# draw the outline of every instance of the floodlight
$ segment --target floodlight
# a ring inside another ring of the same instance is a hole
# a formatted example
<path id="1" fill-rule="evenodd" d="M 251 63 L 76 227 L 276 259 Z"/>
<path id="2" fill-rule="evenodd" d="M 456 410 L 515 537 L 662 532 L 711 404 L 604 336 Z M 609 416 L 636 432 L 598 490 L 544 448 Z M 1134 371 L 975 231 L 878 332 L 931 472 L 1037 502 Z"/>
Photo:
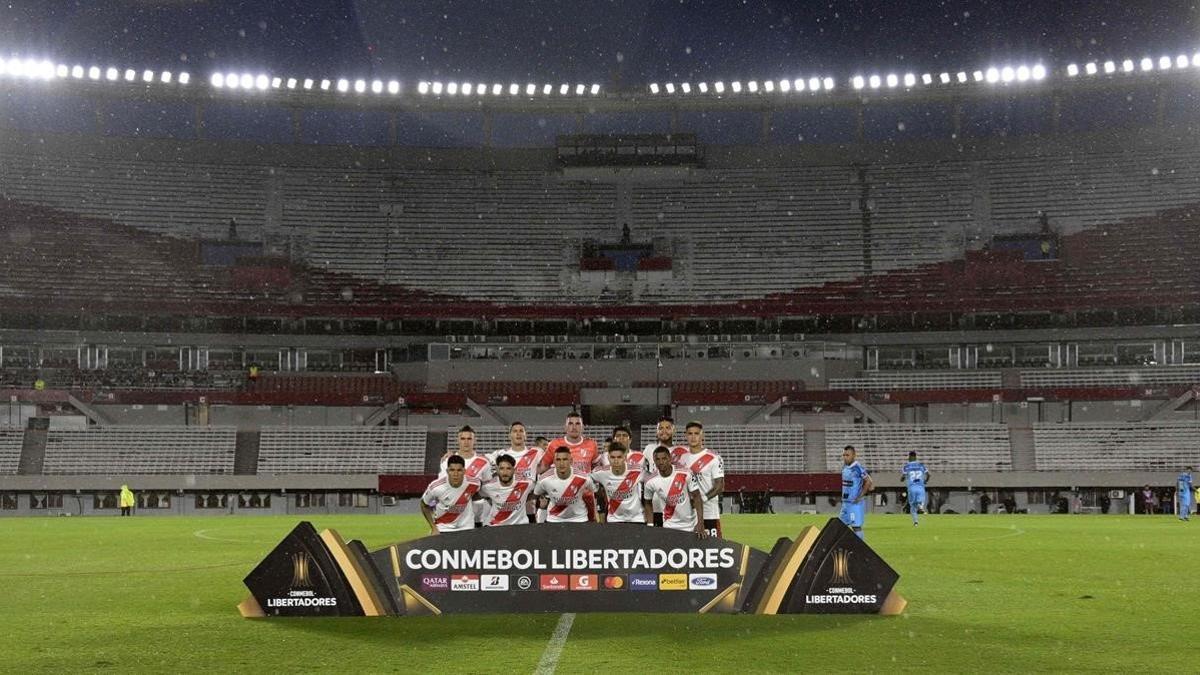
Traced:
<path id="1" fill-rule="evenodd" d="M 114 67 L 108 67 L 105 73 L 106 79 L 110 81 L 114 81 L 118 79 L 118 70 Z"/>
<path id="2" fill-rule="evenodd" d="M 525 88 L 525 92 L 527 96 L 532 96 L 536 94 L 537 88 L 535 84 L 531 83 L 527 83 Z"/>
<path id="3" fill-rule="evenodd" d="M 759 87 L 757 81 L 752 80 L 747 83 L 747 88 L 749 92 L 757 92 Z"/>
<path id="4" fill-rule="evenodd" d="M 796 78 L 793 82 L 793 89 L 798 92 L 801 92 L 805 90 L 807 85 L 805 80 L 801 78 Z"/>
<path id="5" fill-rule="evenodd" d="M 367 86 L 366 80 L 359 79 L 354 82 L 354 91 L 357 93 L 365 93 Z"/>
<path id="6" fill-rule="evenodd" d="M 1022 82 L 1026 82 L 1030 77 L 1030 70 L 1028 66 L 1023 65 L 1016 68 L 1016 77 L 1017 81 Z"/>
<path id="7" fill-rule="evenodd" d="M 84 68 L 80 65 L 76 65 L 72 67 L 71 74 L 73 78 L 80 79 L 84 76 Z"/>
<path id="8" fill-rule="evenodd" d="M 509 85 L 508 91 L 509 95 L 518 95 L 520 90 L 520 86 L 514 82 Z"/>
<path id="9" fill-rule="evenodd" d="M 698 89 L 700 93 L 705 94 L 708 92 L 708 84 L 705 82 L 700 82 L 698 85 Z"/>
<path id="10" fill-rule="evenodd" d="M 1011 67 L 1007 66 L 1000 69 L 1000 76 L 1001 82 L 1007 83 L 1012 82 L 1015 78 L 1015 70 Z"/>
<path id="11" fill-rule="evenodd" d="M 944 72 L 939 75 L 939 81 L 943 84 L 948 84 L 951 82 L 951 78 L 950 73 Z"/>
<path id="12" fill-rule="evenodd" d="M 276 76 L 277 77 L 272 77 L 270 85 L 272 89 L 279 89 L 282 85 L 283 81 L 280 77 Z"/>
<path id="13" fill-rule="evenodd" d="M 210 84 L 215 88 L 223 88 L 225 84 L 225 79 L 223 74 L 219 72 L 215 72 L 210 77 Z"/>
<path id="14" fill-rule="evenodd" d="M 601 92 L 601 87 L 598 83 L 593 83 L 590 88 L 591 95 L 597 95 Z"/>
<path id="15" fill-rule="evenodd" d="M 154 80 L 154 72 L 148 69 L 143 71 L 142 78 L 143 82 L 149 83 Z"/>
<path id="16" fill-rule="evenodd" d="M 929 73 L 924 73 L 921 78 L 923 84 L 927 86 L 933 84 L 933 76 Z"/>
<path id="17" fill-rule="evenodd" d="M 671 94 L 675 94 L 675 85 L 672 83 L 667 83 L 665 86 L 666 93 Z"/>
<path id="18" fill-rule="evenodd" d="M 559 90 L 559 95 L 563 96 L 567 96 L 570 91 L 570 86 L 564 83 L 560 85 Z"/>
<path id="19" fill-rule="evenodd" d="M 893 88 L 897 86 L 899 82 L 898 76 L 894 74 L 888 74 L 886 77 L 886 83 L 889 88 Z"/>
<path id="20" fill-rule="evenodd" d="M 763 82 L 763 88 L 765 92 L 774 92 L 775 88 L 774 81 L 768 80 Z"/>
<path id="21" fill-rule="evenodd" d="M 977 70 L 972 73 L 972 77 L 974 81 L 979 82 L 984 80 L 985 76 L 983 71 Z"/>
<path id="22" fill-rule="evenodd" d="M 239 85 L 244 89 L 252 89 L 254 86 L 254 77 L 250 74 L 242 74 L 239 79 Z"/>
<path id="23" fill-rule="evenodd" d="M 906 73 L 903 78 L 903 83 L 905 87 L 913 87 L 916 83 L 916 78 L 914 74 L 910 73 Z"/>
<path id="24" fill-rule="evenodd" d="M 288 78 L 286 81 L 286 88 L 290 90 L 295 89 L 297 85 L 297 81 L 296 78 Z"/>
<path id="25" fill-rule="evenodd" d="M 1190 62 L 1186 55 L 1180 55 L 1176 57 L 1176 68 L 1187 68 Z"/>
<path id="26" fill-rule="evenodd" d="M 1142 59 L 1140 63 L 1140 67 L 1143 72 L 1147 72 L 1153 70 L 1153 61 L 1147 57 Z"/>
<path id="27" fill-rule="evenodd" d="M 265 90 L 269 88 L 270 84 L 270 78 L 264 74 L 260 74 L 255 77 L 254 82 L 255 88 L 261 90 Z"/>
<path id="28" fill-rule="evenodd" d="M 327 79 L 322 79 L 319 84 L 320 89 L 323 91 L 328 91 L 331 87 L 331 81 Z"/>
<path id="29" fill-rule="evenodd" d="M 179 84 L 186 85 L 190 83 L 190 73 L 184 72 L 179 74 L 178 79 Z"/>
<path id="30" fill-rule="evenodd" d="M 304 78 L 302 86 L 305 90 L 311 90 L 314 85 L 314 80 L 310 78 Z"/>
<path id="31" fill-rule="evenodd" d="M 830 91 L 834 90 L 835 82 L 832 77 L 826 77 L 820 81 L 825 90 Z M 813 81 L 816 81 L 816 78 L 813 78 Z"/>
<path id="32" fill-rule="evenodd" d="M 779 81 L 778 86 L 781 92 L 789 92 L 791 88 L 791 81 L 784 79 Z"/>
<path id="33" fill-rule="evenodd" d="M 458 88 L 458 84 L 454 82 L 450 82 L 446 84 L 445 89 L 447 95 L 453 95 L 457 94 Z"/>
<path id="34" fill-rule="evenodd" d="M 856 90 L 861 90 L 865 84 L 863 76 L 854 76 L 851 81 L 852 88 Z"/>
<path id="35" fill-rule="evenodd" d="M 650 92 L 653 94 L 658 94 L 660 90 L 659 84 L 655 83 L 651 83 L 649 86 Z"/>
<path id="36" fill-rule="evenodd" d="M 431 88 L 431 92 L 435 95 L 440 95 L 443 90 L 443 84 L 438 81 L 433 81 Z"/>
<path id="37" fill-rule="evenodd" d="M 871 75 L 868 80 L 870 88 L 874 89 L 878 89 L 881 85 L 881 80 L 880 76 L 876 75 Z"/>
<path id="38" fill-rule="evenodd" d="M 461 86 L 461 90 L 463 95 L 471 95 L 473 88 L 472 83 L 463 83 Z"/>
<path id="39" fill-rule="evenodd" d="M 544 84 L 542 88 L 542 94 L 548 96 L 552 94 L 553 90 L 552 85 L 548 84 Z"/>
<path id="40" fill-rule="evenodd" d="M 400 85 L 398 81 L 392 80 L 387 83 L 387 89 L 389 94 L 398 94 L 400 90 Z"/>
<path id="41" fill-rule="evenodd" d="M 1077 64 L 1069 64 L 1067 67 L 1067 75 L 1071 77 L 1077 76 L 1079 71 Z"/>
<path id="42" fill-rule="evenodd" d="M 584 94 L 586 90 L 586 86 L 581 83 L 575 85 L 575 95 L 580 96 Z"/>
<path id="43" fill-rule="evenodd" d="M 1116 68 L 1116 64 L 1112 61 L 1106 61 L 1103 65 L 1103 69 L 1106 74 L 1111 74 L 1115 72 Z"/>
<path id="44" fill-rule="evenodd" d="M 967 73 L 962 71 L 957 73 L 956 78 L 959 83 L 966 83 L 968 79 Z"/>
<path id="45" fill-rule="evenodd" d="M 136 72 L 132 69 L 126 69 L 124 72 L 124 80 L 131 82 L 136 79 Z"/>
<path id="46" fill-rule="evenodd" d="M 1031 72 L 1032 79 L 1038 81 L 1043 80 L 1046 76 L 1046 70 L 1044 66 L 1040 64 L 1037 64 L 1032 67 Z"/>
<path id="47" fill-rule="evenodd" d="M 682 93 L 687 94 L 691 94 L 691 85 L 687 82 L 683 82 L 680 86 Z"/>
<path id="48" fill-rule="evenodd" d="M 349 90 L 350 84 L 348 80 L 343 78 L 337 80 L 336 87 L 338 92 L 344 93 Z"/>
<path id="49" fill-rule="evenodd" d="M 55 73 L 58 78 L 64 78 L 68 77 L 70 71 L 68 66 L 64 64 L 58 64 L 55 69 Z"/>
<path id="50" fill-rule="evenodd" d="M 1162 56 L 1159 60 L 1158 66 L 1160 70 L 1168 70 L 1172 67 L 1173 63 L 1171 57 L 1167 56 Z"/>
<path id="51" fill-rule="evenodd" d="M 1131 59 L 1127 59 L 1122 62 L 1122 68 L 1123 72 L 1132 72 L 1134 69 L 1134 63 Z"/>
<path id="52" fill-rule="evenodd" d="M 742 88 L 741 81 L 734 81 L 730 84 L 732 93 L 739 93 Z"/>
<path id="53" fill-rule="evenodd" d="M 719 94 L 723 93 L 725 89 L 724 83 L 720 81 L 714 82 L 714 91 Z"/>
<path id="54" fill-rule="evenodd" d="M 171 71 L 163 71 L 160 76 L 161 83 L 171 83 L 173 76 Z"/>

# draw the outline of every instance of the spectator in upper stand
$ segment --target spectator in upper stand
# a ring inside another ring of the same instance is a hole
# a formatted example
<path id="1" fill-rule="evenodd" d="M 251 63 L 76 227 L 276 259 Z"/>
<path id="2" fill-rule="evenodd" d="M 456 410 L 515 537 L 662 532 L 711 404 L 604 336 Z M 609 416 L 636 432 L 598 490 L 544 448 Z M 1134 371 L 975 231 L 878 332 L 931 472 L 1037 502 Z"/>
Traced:
<path id="1" fill-rule="evenodd" d="M 228 240 L 237 240 L 238 238 L 236 218 L 231 218 L 229 222 L 228 229 Z"/>
<path id="2" fill-rule="evenodd" d="M 253 363 L 249 366 L 248 375 L 249 380 L 253 382 L 259 380 L 259 371 L 260 369 L 258 363 Z"/>
<path id="3" fill-rule="evenodd" d="M 623 245 L 628 245 L 632 243 L 631 236 L 631 231 L 628 223 L 624 223 L 622 227 L 622 234 L 620 243 Z"/>
<path id="4" fill-rule="evenodd" d="M 34 382 L 34 389 L 37 391 L 41 391 L 45 390 L 46 386 L 46 382 L 43 378 L 39 376 Z"/>
<path id="5" fill-rule="evenodd" d="M 136 498 L 134 494 L 127 485 L 122 485 L 120 489 L 119 500 L 120 516 L 131 516 L 133 508 L 136 504 Z"/>

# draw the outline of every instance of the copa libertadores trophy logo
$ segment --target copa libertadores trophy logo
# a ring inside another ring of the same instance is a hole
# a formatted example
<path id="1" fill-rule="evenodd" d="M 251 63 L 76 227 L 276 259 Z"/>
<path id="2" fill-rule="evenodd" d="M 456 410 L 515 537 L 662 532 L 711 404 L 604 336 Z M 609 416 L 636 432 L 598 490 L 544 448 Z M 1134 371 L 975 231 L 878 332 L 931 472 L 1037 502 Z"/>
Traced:
<path id="1" fill-rule="evenodd" d="M 547 524 L 517 527 L 491 527 L 425 537 L 369 551 L 358 541 L 345 542 L 333 529 L 317 533 L 310 523 L 301 522 L 244 580 L 252 595 L 238 606 L 243 616 L 391 616 L 454 613 L 607 612 L 750 613 L 900 613 L 907 602 L 892 589 L 900 576 L 844 524 L 832 519 L 822 529 L 807 527 L 795 539 L 781 538 L 769 553 L 727 539 L 697 539 L 689 532 L 643 527 L 616 527 L 597 524 Z"/>

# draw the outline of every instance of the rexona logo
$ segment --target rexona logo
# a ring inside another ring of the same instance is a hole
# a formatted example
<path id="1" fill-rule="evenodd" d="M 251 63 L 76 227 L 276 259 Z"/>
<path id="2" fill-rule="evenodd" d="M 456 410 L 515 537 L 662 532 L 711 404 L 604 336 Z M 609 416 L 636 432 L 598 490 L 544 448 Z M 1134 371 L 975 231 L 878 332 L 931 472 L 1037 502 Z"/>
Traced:
<path id="1" fill-rule="evenodd" d="M 535 590 L 534 578 L 532 576 L 522 575 L 517 578 L 516 584 L 518 589 L 524 591 Z"/>
<path id="2" fill-rule="evenodd" d="M 545 591 L 554 591 L 567 590 L 569 587 L 569 579 L 568 575 L 562 574 L 544 574 L 540 576 L 540 590 Z"/>
<path id="3" fill-rule="evenodd" d="M 450 580 L 450 587 L 452 591 L 478 591 L 480 588 L 480 579 L 479 575 L 463 574 L 461 575 L 451 575 Z"/>
<path id="4" fill-rule="evenodd" d="M 650 574 L 634 574 L 629 576 L 629 588 L 633 591 L 654 591 L 658 590 L 658 575 Z"/>
<path id="5" fill-rule="evenodd" d="M 508 575 L 484 574 L 481 577 L 481 590 L 486 591 L 509 591 L 509 579 Z"/>
<path id="6" fill-rule="evenodd" d="M 598 587 L 598 575 L 592 574 L 584 574 L 580 575 L 570 575 L 570 590 L 575 591 L 595 591 Z"/>
<path id="7" fill-rule="evenodd" d="M 659 574 L 659 590 L 667 591 L 688 590 L 688 574 Z"/>
<path id="8" fill-rule="evenodd" d="M 601 587 L 605 590 L 625 590 L 628 585 L 623 575 L 606 575 L 602 578 Z"/>
<path id="9" fill-rule="evenodd" d="M 713 573 L 707 573 L 697 574 L 693 573 L 688 575 L 688 588 L 691 590 L 711 590 L 716 588 L 717 584 L 717 575 Z"/>
<path id="10" fill-rule="evenodd" d="M 449 578 L 445 575 L 423 575 L 421 579 L 421 585 L 422 589 L 427 591 L 436 590 L 448 590 L 449 586 Z"/>

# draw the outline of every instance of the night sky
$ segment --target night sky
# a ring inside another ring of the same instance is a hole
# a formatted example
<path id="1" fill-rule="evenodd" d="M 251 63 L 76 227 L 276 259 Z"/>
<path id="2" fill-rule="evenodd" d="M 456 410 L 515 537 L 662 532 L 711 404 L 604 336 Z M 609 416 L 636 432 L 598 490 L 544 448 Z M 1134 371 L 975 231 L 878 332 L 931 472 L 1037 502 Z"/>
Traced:
<path id="1" fill-rule="evenodd" d="M 769 78 L 830 73 L 841 81 L 858 72 L 938 71 L 1040 61 L 1050 66 L 1078 60 L 1188 54 L 1200 49 L 1197 3 L 1168 0 L 1035 0 L 944 2 L 901 1 L 815 2 L 774 0 L 462 1 L 334 0 L 262 1 L 142 0 L 15 0 L 0 7 L 0 53 L 107 65 L 185 69 L 202 76 L 214 70 L 262 71 L 280 75 L 395 78 L 403 80 L 468 78 L 505 81 L 588 82 L 629 87 L 652 81 Z"/>

